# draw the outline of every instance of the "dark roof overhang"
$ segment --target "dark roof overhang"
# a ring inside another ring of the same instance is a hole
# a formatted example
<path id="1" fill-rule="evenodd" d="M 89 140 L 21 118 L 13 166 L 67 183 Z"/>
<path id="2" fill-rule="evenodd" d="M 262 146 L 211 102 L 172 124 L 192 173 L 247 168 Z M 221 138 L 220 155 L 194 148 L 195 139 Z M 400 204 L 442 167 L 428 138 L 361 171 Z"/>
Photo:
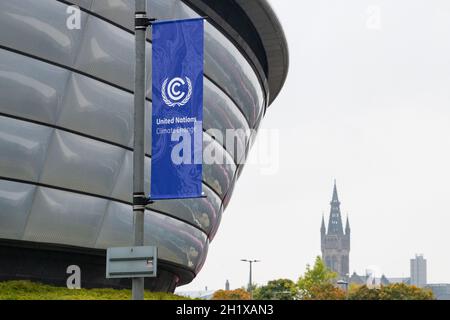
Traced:
<path id="1" fill-rule="evenodd" d="M 280 92 L 284 84 L 287 77 L 289 65 L 289 56 L 287 43 L 283 29 L 276 15 L 267 0 L 182 0 L 200 14 L 208 17 L 210 22 L 227 36 L 241 51 L 255 70 L 260 78 L 267 95 L 269 105 L 273 102 Z"/>

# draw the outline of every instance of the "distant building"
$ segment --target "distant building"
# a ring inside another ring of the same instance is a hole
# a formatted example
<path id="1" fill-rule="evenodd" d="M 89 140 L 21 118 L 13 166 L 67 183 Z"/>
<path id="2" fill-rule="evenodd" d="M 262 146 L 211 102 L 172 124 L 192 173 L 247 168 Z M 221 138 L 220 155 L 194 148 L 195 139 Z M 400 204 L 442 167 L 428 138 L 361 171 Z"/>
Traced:
<path id="1" fill-rule="evenodd" d="M 333 271 L 339 274 L 340 278 L 347 278 L 349 274 L 349 263 L 350 241 L 350 228 L 348 218 L 346 222 L 345 232 L 344 234 L 340 209 L 340 203 L 338 199 L 336 181 L 334 186 L 330 212 L 328 226 L 327 230 L 325 227 L 324 217 L 322 217 L 321 233 L 321 242 L 322 258 L 328 268 Z"/>
<path id="2" fill-rule="evenodd" d="M 430 289 L 432 290 L 434 297 L 438 300 L 450 300 L 450 284 L 429 284 L 424 288 Z"/>
<path id="3" fill-rule="evenodd" d="M 129 288 L 132 281 L 105 278 L 107 247 L 127 247 L 133 244 L 133 195 L 132 184 L 134 125 L 134 77 L 135 41 L 134 28 L 135 0 L 41 0 L 0 0 L 0 280 L 31 280 L 61 286 L 66 286 L 68 266 L 78 264 L 82 271 L 82 285 L 86 288 Z M 224 212 L 228 205 L 266 112 L 283 88 L 289 67 L 289 50 L 283 27 L 268 0 L 146 0 L 150 16 L 158 20 L 208 17 L 204 22 L 204 36 L 196 38 L 197 43 L 204 40 L 204 77 L 194 78 L 194 86 L 201 86 L 204 94 L 202 128 L 195 137 L 205 149 L 204 154 L 215 161 L 204 161 L 202 178 L 205 198 L 162 201 L 145 207 L 145 244 L 158 246 L 158 271 L 156 277 L 146 278 L 145 285 L 149 290 L 174 292 L 175 288 L 190 283 L 201 271 Z M 151 135 L 152 103 L 151 61 L 152 42 L 147 38 L 147 52 L 145 117 L 145 195 L 150 196 Z M 173 33 L 172 50 L 183 60 L 187 57 L 186 38 L 176 41 Z M 177 70 L 168 65 L 158 71 L 168 76 L 185 78 L 190 66 Z M 173 91 L 177 99 L 189 93 L 189 89 L 174 82 Z M 77 4 L 82 11 L 72 11 Z M 166 176 L 178 173 L 174 170 Z"/>
<path id="4" fill-rule="evenodd" d="M 411 272 L 410 277 L 387 277 L 384 275 L 380 276 L 382 277 L 374 278 L 368 275 L 363 276 L 359 275 L 354 272 L 349 279 L 349 283 L 353 283 L 362 285 L 364 284 L 369 285 L 373 284 L 380 285 L 386 285 L 398 283 L 401 283 L 409 285 L 413 285 L 422 288 L 426 287 L 427 282 L 426 259 L 423 258 L 423 255 L 416 255 L 415 258 L 410 260 L 411 269 L 410 272 Z M 436 285 L 437 290 L 441 290 L 443 293 L 446 289 L 445 285 Z"/>
<path id="5" fill-rule="evenodd" d="M 388 280 L 390 284 L 401 283 L 409 285 L 411 284 L 411 278 L 409 277 L 389 277 Z"/>
<path id="6" fill-rule="evenodd" d="M 225 286 L 225 290 L 229 291 L 230 289 L 230 284 L 228 280 L 226 280 Z"/>
<path id="7" fill-rule="evenodd" d="M 180 296 L 196 299 L 211 300 L 215 292 L 214 290 L 210 290 L 206 291 L 177 291 L 174 293 Z"/>
<path id="8" fill-rule="evenodd" d="M 390 282 L 388 278 L 386 278 L 385 274 L 380 277 L 374 277 L 372 276 L 367 274 L 363 276 L 364 275 L 359 275 L 355 272 L 353 272 L 353 274 L 349 277 L 349 281 L 348 282 L 352 284 L 365 285 L 388 285 Z"/>
<path id="9" fill-rule="evenodd" d="M 425 287 L 427 284 L 427 263 L 426 259 L 424 259 L 423 255 L 416 255 L 415 258 L 410 260 L 410 266 L 411 284 L 421 288 Z"/>
<path id="10" fill-rule="evenodd" d="M 387 277 L 383 275 L 375 277 L 369 274 L 363 275 L 358 275 L 355 271 L 350 276 L 349 269 L 350 237 L 350 227 L 348 217 L 346 221 L 345 232 L 344 231 L 340 209 L 340 204 L 335 181 L 334 186 L 328 223 L 328 227 L 326 229 L 324 217 L 322 215 L 321 232 L 321 244 L 322 258 L 326 266 L 331 270 L 338 273 L 340 279 L 345 279 L 349 284 L 368 285 L 386 285 L 400 283 L 416 286 L 422 288 L 427 288 L 432 290 L 435 297 L 439 300 L 450 300 L 450 284 L 431 284 L 427 285 L 427 261 L 423 255 L 415 255 L 415 258 L 410 260 L 410 277 Z"/>

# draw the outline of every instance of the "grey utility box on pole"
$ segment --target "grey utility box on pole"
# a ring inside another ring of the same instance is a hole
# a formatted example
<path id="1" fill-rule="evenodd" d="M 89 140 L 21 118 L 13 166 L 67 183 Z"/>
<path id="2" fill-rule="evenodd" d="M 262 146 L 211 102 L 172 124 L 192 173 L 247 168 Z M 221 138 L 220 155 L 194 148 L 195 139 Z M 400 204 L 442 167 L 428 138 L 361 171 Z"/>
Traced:
<path id="1" fill-rule="evenodd" d="M 157 248 L 153 246 L 139 246 L 137 247 L 127 247 L 111 248 L 107 249 L 107 257 L 106 278 L 135 278 L 156 277 L 157 271 Z"/>

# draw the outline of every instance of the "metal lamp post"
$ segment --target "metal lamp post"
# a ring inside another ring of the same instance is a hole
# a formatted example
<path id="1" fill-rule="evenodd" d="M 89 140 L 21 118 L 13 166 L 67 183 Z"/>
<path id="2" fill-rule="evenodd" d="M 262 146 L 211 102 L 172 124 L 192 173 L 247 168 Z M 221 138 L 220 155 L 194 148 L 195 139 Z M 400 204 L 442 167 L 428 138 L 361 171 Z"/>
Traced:
<path id="1" fill-rule="evenodd" d="M 339 280 L 337 282 L 338 285 L 343 286 L 345 291 L 346 295 L 348 294 L 348 290 L 349 282 L 343 279 Z"/>
<path id="2" fill-rule="evenodd" d="M 241 259 L 242 262 L 248 262 L 249 264 L 249 275 L 248 292 L 249 292 L 252 299 L 253 299 L 253 295 L 252 278 L 252 264 L 255 263 L 260 262 L 260 260 L 253 260 Z"/>
<path id="3" fill-rule="evenodd" d="M 145 208 L 147 200 L 144 189 L 144 168 L 145 158 L 144 143 L 145 111 L 145 85 L 146 57 L 146 31 L 149 24 L 146 13 L 146 0 L 135 0 L 135 53 L 136 57 L 135 70 L 134 99 L 134 141 L 133 164 L 133 203 L 134 225 L 134 246 L 144 246 L 144 220 Z M 132 300 L 144 300 L 144 278 L 132 278 Z"/>

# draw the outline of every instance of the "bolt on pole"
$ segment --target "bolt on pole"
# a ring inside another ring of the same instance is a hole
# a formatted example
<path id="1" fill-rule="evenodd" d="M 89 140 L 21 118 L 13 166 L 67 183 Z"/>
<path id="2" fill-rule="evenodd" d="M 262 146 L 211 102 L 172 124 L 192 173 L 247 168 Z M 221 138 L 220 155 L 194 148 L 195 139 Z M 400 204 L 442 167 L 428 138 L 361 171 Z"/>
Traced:
<path id="1" fill-rule="evenodd" d="M 134 225 L 134 246 L 144 246 L 144 219 L 146 199 L 144 188 L 144 173 L 145 153 L 144 149 L 145 105 L 145 97 L 146 85 L 145 81 L 146 61 L 146 31 L 147 27 L 137 23 L 140 20 L 146 19 L 146 0 L 135 0 L 136 23 L 135 32 L 135 53 L 136 57 L 135 68 L 134 101 L 134 141 L 133 164 L 133 203 Z M 144 278 L 132 278 L 132 300 L 144 300 Z"/>

